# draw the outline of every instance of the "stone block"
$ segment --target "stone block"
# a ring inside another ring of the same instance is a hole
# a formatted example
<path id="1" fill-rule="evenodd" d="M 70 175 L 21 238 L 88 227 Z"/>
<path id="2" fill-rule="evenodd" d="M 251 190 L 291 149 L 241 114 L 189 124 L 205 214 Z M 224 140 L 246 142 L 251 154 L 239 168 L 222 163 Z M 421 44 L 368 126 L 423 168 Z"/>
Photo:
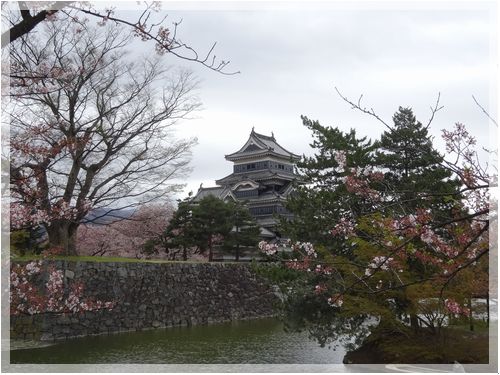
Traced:
<path id="1" fill-rule="evenodd" d="M 105 310 L 66 315 L 49 314 L 35 317 L 37 324 L 33 324 L 33 317 L 11 317 L 11 332 L 22 335 L 37 332 L 37 338 L 42 336 L 47 339 L 78 335 L 105 333 L 133 329 L 137 327 L 152 327 L 156 328 L 175 325 L 189 325 L 204 324 L 272 314 L 272 305 L 278 298 L 272 294 L 272 288 L 265 285 L 244 265 L 194 264 L 92 263 L 88 262 L 80 262 L 71 270 L 65 270 L 66 279 L 79 279 L 85 284 L 85 296 L 105 301 L 112 300 L 118 303 L 111 312 Z"/>
<path id="2" fill-rule="evenodd" d="M 118 276 L 122 278 L 126 278 L 127 276 L 127 271 L 125 267 L 118 267 L 117 272 Z"/>
<path id="3" fill-rule="evenodd" d="M 71 270 L 68 270 L 68 268 L 65 272 L 65 277 L 69 279 L 73 279 L 75 276 L 75 272 Z"/>
<path id="4" fill-rule="evenodd" d="M 65 325 L 67 325 L 71 324 L 71 319 L 69 315 L 65 314 L 64 314 L 60 316 L 57 322 L 57 323 Z"/>
<path id="5" fill-rule="evenodd" d="M 55 337 L 52 333 L 44 333 L 40 336 L 40 340 L 43 341 L 54 341 Z"/>

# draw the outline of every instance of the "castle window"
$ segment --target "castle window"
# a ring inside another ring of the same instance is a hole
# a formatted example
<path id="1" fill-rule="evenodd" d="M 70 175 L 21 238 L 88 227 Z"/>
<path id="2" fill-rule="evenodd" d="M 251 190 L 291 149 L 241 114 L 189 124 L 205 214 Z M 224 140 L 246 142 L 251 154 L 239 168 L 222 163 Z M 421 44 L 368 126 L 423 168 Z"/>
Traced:
<path id="1" fill-rule="evenodd" d="M 258 196 L 258 190 L 256 189 L 252 189 L 254 190 L 248 190 L 238 191 L 234 192 L 234 193 L 237 198 L 254 197 Z"/>
<path id="2" fill-rule="evenodd" d="M 256 216 L 263 215 L 269 215 L 273 214 L 274 211 L 275 213 L 275 208 L 272 206 L 265 206 L 263 207 L 259 207 L 251 208 L 249 209 L 251 214 Z"/>

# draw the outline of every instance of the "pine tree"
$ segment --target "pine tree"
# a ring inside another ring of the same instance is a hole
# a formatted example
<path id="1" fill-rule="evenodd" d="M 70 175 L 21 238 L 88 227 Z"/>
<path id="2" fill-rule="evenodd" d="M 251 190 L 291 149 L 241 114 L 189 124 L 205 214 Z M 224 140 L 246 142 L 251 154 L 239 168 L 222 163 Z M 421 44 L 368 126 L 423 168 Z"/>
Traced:
<path id="1" fill-rule="evenodd" d="M 370 165 L 372 161 L 372 152 L 375 147 L 366 137 L 357 138 L 354 128 L 347 133 L 336 128 L 323 126 L 317 121 L 313 121 L 302 115 L 303 124 L 312 131 L 314 140 L 310 146 L 317 151 L 313 157 L 305 157 L 297 164 L 303 183 L 297 187 L 296 193 L 289 198 L 286 204 L 287 209 L 294 214 L 294 219 L 290 221 L 281 219 L 282 231 L 294 240 L 308 241 L 320 245 L 326 246 L 340 253 L 348 254 L 350 250 L 349 245 L 331 235 L 332 225 L 346 215 L 358 215 L 363 213 L 365 209 L 363 199 L 356 197 L 348 192 L 343 181 L 349 168 L 364 168 Z"/>
<path id="2" fill-rule="evenodd" d="M 433 147 L 432 140 L 426 127 L 417 121 L 411 109 L 400 107 L 393 117 L 394 127 L 389 131 L 384 132 L 381 137 L 375 159 L 376 164 L 386 172 L 385 177 L 388 199 L 398 202 L 398 206 L 390 206 L 395 214 L 406 212 L 419 208 L 427 208 L 438 205 L 441 209 L 452 208 L 453 196 L 456 196 L 458 183 L 451 180 L 451 172 L 442 166 L 443 156 Z"/>
<path id="3" fill-rule="evenodd" d="M 171 249 L 175 249 L 182 248 L 183 261 L 187 261 L 187 249 L 195 245 L 193 237 L 192 214 L 193 206 L 191 202 L 191 196 L 182 201 L 178 201 L 178 208 L 174 213 L 162 237 L 162 242 L 167 252 Z"/>
<path id="4" fill-rule="evenodd" d="M 192 227 L 191 234 L 195 244 L 199 248 L 202 253 L 208 250 L 209 256 L 209 261 L 213 261 L 213 249 L 215 244 L 225 239 L 229 234 L 233 226 L 230 221 L 231 209 L 225 202 L 213 196 L 207 196 L 199 201 L 193 208 L 192 213 Z"/>
<path id="5" fill-rule="evenodd" d="M 231 231 L 224 240 L 224 247 L 226 248 L 235 250 L 235 260 L 239 262 L 240 250 L 240 246 L 254 246 L 258 243 L 260 231 L 259 227 L 247 208 L 238 202 L 228 202 L 227 204 L 230 210 L 230 215 L 228 218 L 233 227 Z"/>
<path id="6" fill-rule="evenodd" d="M 385 215 L 396 217 L 409 214 L 416 214 L 418 208 L 431 210 L 436 222 L 452 217 L 451 212 L 459 198 L 458 190 L 459 182 L 451 179 L 451 172 L 442 166 L 443 158 L 433 146 L 432 140 L 426 127 L 416 119 L 411 108 L 400 107 L 393 117 L 394 125 L 392 129 L 383 133 L 379 142 L 379 147 L 376 153 L 375 162 L 385 173 L 383 193 L 385 202 Z M 411 326 L 416 330 L 418 326 L 416 314 L 411 311 L 416 299 L 409 297 L 409 288 L 402 288 L 399 294 L 394 297 L 397 304 L 402 312 L 410 312 Z M 410 259 L 408 263 L 409 269 L 415 280 L 423 278 L 433 271 L 416 259 Z"/>
<path id="7" fill-rule="evenodd" d="M 258 242 L 259 228 L 247 208 L 238 202 L 225 202 L 213 196 L 206 197 L 195 203 L 190 196 L 184 200 L 179 202 L 177 211 L 173 215 L 162 237 L 162 243 L 166 251 L 182 249 L 183 253 L 183 259 L 187 261 L 187 248 L 196 247 L 200 253 L 209 252 L 209 261 L 213 260 L 213 247 L 220 244 L 227 249 L 235 249 L 236 260 L 239 260 L 239 251 L 241 246 L 254 246 Z"/>

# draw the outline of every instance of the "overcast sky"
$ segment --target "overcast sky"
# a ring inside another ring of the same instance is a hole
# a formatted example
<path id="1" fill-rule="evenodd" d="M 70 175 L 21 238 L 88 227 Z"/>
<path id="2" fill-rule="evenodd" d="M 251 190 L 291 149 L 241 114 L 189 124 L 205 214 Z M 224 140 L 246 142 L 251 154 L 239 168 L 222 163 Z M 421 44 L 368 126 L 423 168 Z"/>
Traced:
<path id="1" fill-rule="evenodd" d="M 261 2 L 187 3 L 164 3 L 162 12 L 170 14 L 167 22 L 183 20 L 179 30 L 180 38 L 201 52 L 205 51 L 217 40 L 216 55 L 231 62 L 226 71 L 241 71 L 238 75 L 226 76 L 212 72 L 196 64 L 181 64 L 192 69 L 201 81 L 199 94 L 204 108 L 197 114 L 198 118 L 180 124 L 177 135 L 184 137 L 197 136 L 199 143 L 193 150 L 192 170 L 183 196 L 190 190 L 196 192 L 200 183 L 206 187 L 215 185 L 214 181 L 232 172 L 232 164 L 224 159 L 224 155 L 237 151 L 247 139 L 252 127 L 259 133 L 273 134 L 282 146 L 297 154 L 310 154 L 311 133 L 302 125 L 300 114 L 319 120 L 321 124 L 335 126 L 347 132 L 352 126 L 360 136 L 365 135 L 373 139 L 378 138 L 385 128 L 374 119 L 354 110 L 335 93 L 334 86 L 355 102 L 362 93 L 364 105 L 372 108 L 389 123 L 398 106 L 410 106 L 421 122 L 427 123 L 438 94 L 444 107 L 437 115 L 430 130 L 435 137 L 436 147 L 444 152 L 440 136 L 440 129 L 451 128 L 455 122 L 463 122 L 478 139 L 479 144 L 490 147 L 496 143 L 496 136 L 492 136 L 488 120 L 471 98 L 473 94 L 492 117 L 496 118 L 497 52 L 495 3 L 491 2 L 357 2 L 311 2 L 265 3 Z M 174 64 L 180 64 L 179 60 L 167 57 Z"/>

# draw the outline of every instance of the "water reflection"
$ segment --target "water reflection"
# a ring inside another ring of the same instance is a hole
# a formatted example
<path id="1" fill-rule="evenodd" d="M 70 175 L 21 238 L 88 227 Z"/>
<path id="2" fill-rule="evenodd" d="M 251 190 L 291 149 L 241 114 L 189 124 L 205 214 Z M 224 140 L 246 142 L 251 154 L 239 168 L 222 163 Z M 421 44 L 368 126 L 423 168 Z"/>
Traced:
<path id="1" fill-rule="evenodd" d="M 18 350 L 11 350 L 11 363 L 31 363 L 74 364 L 84 363 L 105 364 L 115 363 L 172 364 L 341 364 L 345 353 L 344 349 L 321 348 L 315 341 L 309 339 L 306 333 L 292 333 L 284 332 L 282 323 L 274 319 L 262 319 L 256 320 L 207 326 L 185 327 L 90 337 L 70 340 L 47 347 Z"/>

